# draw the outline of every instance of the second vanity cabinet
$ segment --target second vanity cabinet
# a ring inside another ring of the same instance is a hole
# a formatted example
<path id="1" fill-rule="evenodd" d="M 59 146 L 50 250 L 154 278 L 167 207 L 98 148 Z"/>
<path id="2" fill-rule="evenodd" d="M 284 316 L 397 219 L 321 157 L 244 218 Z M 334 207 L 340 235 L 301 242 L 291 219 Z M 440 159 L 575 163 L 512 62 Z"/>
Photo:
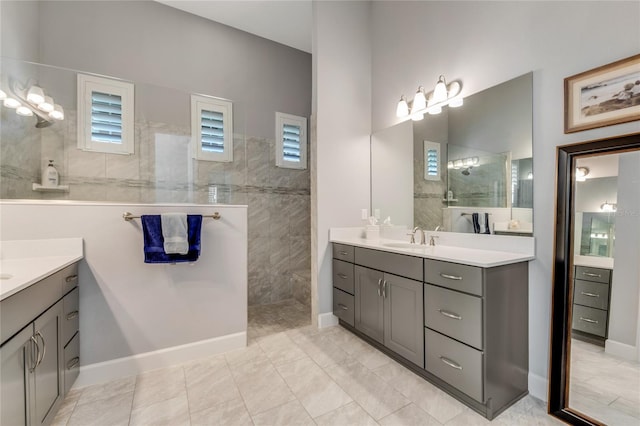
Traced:
<path id="1" fill-rule="evenodd" d="M 603 346 L 608 335 L 609 306 L 610 300 L 612 270 L 608 269 L 583 266 L 575 266 L 574 272 L 574 292 L 572 322 L 573 333 L 572 337 Z"/>
<path id="2" fill-rule="evenodd" d="M 415 372 L 490 419 L 494 417 L 528 392 L 528 262 L 519 262 L 486 268 L 334 243 L 334 311 L 343 326 L 364 338 Z"/>
<path id="3" fill-rule="evenodd" d="M 69 320 L 66 308 L 73 306 L 73 299 L 77 297 L 77 264 L 74 264 L 3 300 L 0 305 L 2 346 L 0 347 L 1 369 L 1 405 L 0 424 L 5 425 L 28 425 L 33 426 L 46 425 L 51 423 L 65 395 L 77 375 L 68 375 L 64 357 L 66 350 Z M 69 288 L 73 290 L 64 297 Z"/>

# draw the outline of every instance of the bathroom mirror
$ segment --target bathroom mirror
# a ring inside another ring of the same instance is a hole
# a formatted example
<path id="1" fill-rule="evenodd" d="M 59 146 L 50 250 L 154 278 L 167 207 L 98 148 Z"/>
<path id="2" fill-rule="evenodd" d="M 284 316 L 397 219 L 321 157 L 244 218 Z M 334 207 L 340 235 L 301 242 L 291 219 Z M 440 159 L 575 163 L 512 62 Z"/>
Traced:
<path id="1" fill-rule="evenodd" d="M 637 188 L 640 181 L 640 134 L 624 136 L 558 147 L 556 233 L 554 259 L 549 382 L 549 413 L 571 424 L 584 425 L 619 424 L 638 424 L 640 420 L 640 316 L 639 312 L 640 274 L 637 263 L 640 256 L 640 193 Z M 587 167 L 590 171 L 585 180 L 576 180 L 576 167 Z"/>
<path id="2" fill-rule="evenodd" d="M 426 115 L 422 121 L 406 121 L 371 135 L 371 212 L 382 220 L 390 216 L 393 224 L 411 226 L 457 232 L 474 232 L 470 213 L 489 214 L 492 233 L 509 233 L 517 235 L 532 235 L 533 208 L 532 101 L 532 72 L 464 98 L 464 105 L 458 108 L 446 108 L 438 115 Z M 426 145 L 439 148 L 439 176 L 425 178 L 426 169 L 434 162 L 433 153 L 429 158 Z M 509 223 L 518 225 L 510 228 Z"/>

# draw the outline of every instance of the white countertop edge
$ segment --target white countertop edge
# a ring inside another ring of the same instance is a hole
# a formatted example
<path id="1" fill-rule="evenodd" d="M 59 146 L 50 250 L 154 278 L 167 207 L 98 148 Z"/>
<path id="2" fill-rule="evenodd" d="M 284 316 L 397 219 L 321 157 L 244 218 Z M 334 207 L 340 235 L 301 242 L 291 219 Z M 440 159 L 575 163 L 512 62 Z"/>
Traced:
<path id="1" fill-rule="evenodd" d="M 389 247 L 382 245 L 386 243 L 396 243 L 400 241 L 388 239 L 370 240 L 361 238 L 349 237 L 332 237 L 329 242 L 343 244 L 394 253 L 424 258 L 487 268 L 528 261 L 535 259 L 535 255 L 491 250 L 485 250 L 474 248 L 438 245 L 434 247 L 428 246 L 419 246 L 415 249 Z M 432 251 L 437 251 L 440 246 L 445 253 L 432 253 Z"/>
<path id="2" fill-rule="evenodd" d="M 609 269 L 614 270 L 614 258 L 608 257 L 589 256 L 579 255 L 574 255 L 573 262 L 575 266 L 583 266 L 597 268 Z"/>
<path id="3" fill-rule="evenodd" d="M 16 282 L 12 283 L 10 279 L 2 283 L 0 298 L 1 301 L 13 295 L 43 279 L 82 259 L 83 255 L 78 255 L 59 256 L 43 257 L 39 258 L 48 262 L 55 263 L 55 266 L 38 269 L 33 267 L 30 271 L 32 273 L 25 279 L 20 280 L 21 276 L 20 275 L 16 277 Z M 2 262 L 5 263 L 18 262 L 25 259 L 8 259 Z"/>

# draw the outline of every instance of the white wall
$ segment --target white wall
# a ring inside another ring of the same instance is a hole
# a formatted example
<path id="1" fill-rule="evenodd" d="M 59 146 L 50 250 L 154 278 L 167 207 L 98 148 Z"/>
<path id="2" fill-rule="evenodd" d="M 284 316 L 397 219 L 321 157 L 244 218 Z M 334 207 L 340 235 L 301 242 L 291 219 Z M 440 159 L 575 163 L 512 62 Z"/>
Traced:
<path id="1" fill-rule="evenodd" d="M 370 205 L 369 137 L 371 130 L 371 43 L 370 29 L 371 7 L 369 2 L 347 1 L 343 2 L 313 2 L 314 21 L 313 36 L 314 92 L 312 110 L 316 123 L 316 140 L 312 141 L 315 157 L 312 169 L 312 224 L 313 228 L 312 261 L 316 269 L 312 275 L 312 286 L 316 287 L 318 301 L 317 308 L 320 314 L 332 312 L 331 250 L 328 240 L 330 226 L 361 226 L 360 211 Z"/>
<path id="2" fill-rule="evenodd" d="M 80 264 L 80 302 L 81 364 L 84 368 L 92 364 L 246 332 L 247 324 L 247 206 L 206 205 L 139 205 L 61 202 L 2 202 L 0 228 L 3 240 L 81 237 L 84 241 L 84 259 Z M 140 220 L 124 221 L 122 215 L 126 210 L 134 214 L 159 214 L 163 212 L 184 212 L 192 214 L 210 214 L 219 211 L 222 219 L 203 218 L 201 238 L 201 257 L 192 266 L 188 264 L 169 265 L 144 263 L 142 230 Z"/>
<path id="3" fill-rule="evenodd" d="M 464 95 L 477 92 L 530 71 L 534 72 L 533 97 L 534 136 L 533 145 L 534 169 L 534 224 L 537 259 L 530 264 L 530 317 L 529 322 L 530 390 L 534 396 L 545 399 L 548 357 L 554 234 L 556 146 L 639 131 L 640 123 L 634 122 L 566 135 L 563 131 L 563 78 L 639 53 L 640 44 L 640 2 L 578 2 L 574 1 L 534 2 L 395 2 L 373 2 L 372 107 L 373 131 L 396 124 L 395 109 L 400 94 L 413 94 L 420 83 L 432 88 L 441 73 L 449 80 L 462 79 Z"/>
<path id="4" fill-rule="evenodd" d="M 640 152 L 620 153 L 619 160 L 618 189 L 618 202 L 615 220 L 615 236 L 614 267 L 612 279 L 612 285 L 609 320 L 609 332 L 606 347 L 607 352 L 622 356 L 628 359 L 638 360 L 638 350 L 636 346 L 638 327 L 638 312 L 640 300 L 640 275 L 637 265 L 640 258 L 640 193 L 639 189 L 640 181 Z"/>
<path id="5" fill-rule="evenodd" d="M 371 196 L 373 212 L 369 212 L 371 217 L 380 210 L 379 220 L 383 221 L 390 216 L 393 225 L 404 225 L 412 229 L 414 222 L 414 155 L 413 122 L 409 120 L 371 135 Z M 421 172 L 421 179 L 424 174 L 424 168 Z M 423 148 L 423 143 L 419 143 L 420 147 Z M 421 150 L 420 157 L 424 155 Z"/>

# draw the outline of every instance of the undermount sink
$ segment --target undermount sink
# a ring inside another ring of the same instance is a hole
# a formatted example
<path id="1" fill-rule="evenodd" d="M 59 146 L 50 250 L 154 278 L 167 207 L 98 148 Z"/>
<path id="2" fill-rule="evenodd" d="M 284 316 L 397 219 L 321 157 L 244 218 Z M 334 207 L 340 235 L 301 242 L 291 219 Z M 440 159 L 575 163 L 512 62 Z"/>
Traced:
<path id="1" fill-rule="evenodd" d="M 5 280 L 13 278 L 13 275 L 5 273 L 1 273 L 0 276 L 0 280 Z"/>
<path id="2" fill-rule="evenodd" d="M 425 245 L 421 245 L 416 243 L 396 242 L 392 242 L 394 243 L 383 243 L 382 245 L 390 248 L 411 249 L 422 249 L 426 247 Z"/>

